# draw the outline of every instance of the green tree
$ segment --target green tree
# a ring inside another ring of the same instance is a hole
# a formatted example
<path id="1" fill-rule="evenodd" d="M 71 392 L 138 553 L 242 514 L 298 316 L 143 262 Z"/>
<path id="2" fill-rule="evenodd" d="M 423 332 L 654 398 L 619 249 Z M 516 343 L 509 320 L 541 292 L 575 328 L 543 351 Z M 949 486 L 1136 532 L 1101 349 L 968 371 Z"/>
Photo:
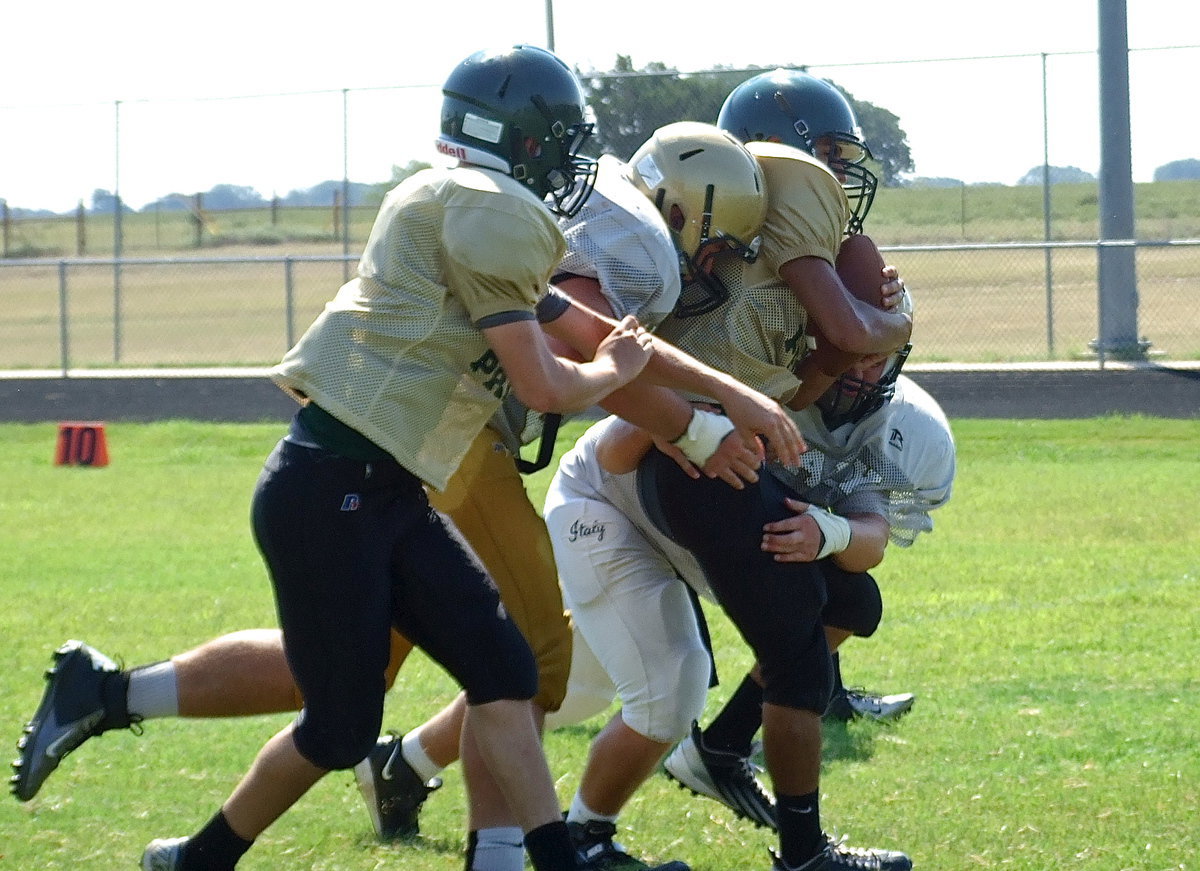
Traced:
<path id="1" fill-rule="evenodd" d="M 683 119 L 714 123 L 725 99 L 733 88 L 765 67 L 747 70 L 721 67 L 694 73 L 681 73 L 659 62 L 651 62 L 638 71 L 634 69 L 630 57 L 618 55 L 615 67 L 609 72 L 592 71 L 579 73 L 597 121 L 596 148 L 627 160 L 656 128 Z M 867 102 L 858 100 L 839 86 L 846 95 L 858 116 L 866 140 L 876 159 L 876 169 L 884 185 L 899 185 L 900 175 L 913 169 L 909 146 L 896 114 Z"/>
<path id="2" fill-rule="evenodd" d="M 114 214 L 117 209 L 118 198 L 115 193 L 106 189 L 96 188 L 93 192 L 91 199 L 92 206 L 91 211 L 96 214 Z M 132 209 L 122 202 L 121 207 L 122 213 L 132 213 Z"/>
<path id="3" fill-rule="evenodd" d="M 252 187 L 228 184 L 218 184 L 203 194 L 205 207 L 209 209 L 220 210 L 247 208 L 259 208 L 265 205 L 266 201 L 258 191 Z"/>
<path id="4" fill-rule="evenodd" d="M 836 85 L 850 101 L 862 130 L 862 134 L 876 162 L 881 186 L 899 186 L 902 182 L 902 175 L 913 171 L 914 165 L 905 132 L 900 126 L 898 117 L 890 111 L 866 101 L 859 101 L 843 87 Z"/>
<path id="5" fill-rule="evenodd" d="M 659 62 L 651 62 L 641 70 L 634 70 L 629 56 L 618 56 L 613 71 L 581 74 L 588 100 L 595 113 L 597 125 L 596 142 L 599 149 L 626 161 L 654 130 L 669 123 L 687 120 L 714 123 L 725 98 L 733 88 L 747 77 L 746 73 L 717 70 L 694 74 L 681 74 Z"/>

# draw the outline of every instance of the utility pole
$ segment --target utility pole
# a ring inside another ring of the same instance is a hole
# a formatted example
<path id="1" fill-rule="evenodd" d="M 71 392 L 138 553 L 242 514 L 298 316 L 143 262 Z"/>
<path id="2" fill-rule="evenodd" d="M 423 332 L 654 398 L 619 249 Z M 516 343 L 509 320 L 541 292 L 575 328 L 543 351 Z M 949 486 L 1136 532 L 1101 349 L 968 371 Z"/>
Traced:
<path id="1" fill-rule="evenodd" d="M 1100 238 L 1098 252 L 1098 278 L 1099 336 L 1092 344 L 1102 365 L 1107 356 L 1122 359 L 1143 359 L 1150 343 L 1138 337 L 1138 295 L 1136 267 L 1133 184 L 1132 180 L 1129 87 L 1129 59 L 1126 0 L 1098 0 L 1098 10 L 1101 162 L 1099 184 Z"/>

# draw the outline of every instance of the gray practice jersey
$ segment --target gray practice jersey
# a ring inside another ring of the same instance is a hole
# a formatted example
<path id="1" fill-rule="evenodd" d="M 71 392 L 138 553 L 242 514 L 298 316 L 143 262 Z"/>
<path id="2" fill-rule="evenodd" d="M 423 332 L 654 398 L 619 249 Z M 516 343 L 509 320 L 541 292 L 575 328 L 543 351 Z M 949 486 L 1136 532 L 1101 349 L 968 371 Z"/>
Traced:
<path id="1" fill-rule="evenodd" d="M 874 413 L 855 424 L 847 424 L 831 432 L 824 425 L 819 409 L 814 404 L 792 415 L 810 447 L 797 471 L 773 467 L 771 471 L 800 493 L 805 500 L 841 514 L 872 513 L 884 515 L 890 524 L 890 541 L 900 546 L 910 546 L 918 534 L 933 529 L 930 512 L 949 500 L 955 473 L 955 447 L 950 427 L 942 409 L 928 393 L 902 374 L 897 381 L 893 398 Z"/>
<path id="2" fill-rule="evenodd" d="M 910 546 L 918 534 L 934 527 L 929 513 L 949 500 L 955 472 L 955 448 L 948 420 L 931 396 L 908 378 L 900 375 L 893 398 L 873 414 L 854 425 L 844 426 L 832 433 L 826 429 L 816 407 L 792 413 L 809 446 L 802 470 L 795 470 L 785 479 L 803 500 L 843 513 L 877 513 L 886 517 L 890 525 L 890 539 L 900 546 Z M 551 501 L 580 498 L 604 501 L 614 505 L 699 593 L 709 595 L 703 573 L 692 554 L 659 532 L 643 510 L 636 484 L 637 472 L 615 475 L 602 469 L 595 455 L 597 441 L 618 419 L 609 417 L 592 426 L 562 459 L 545 508 L 551 509 Z"/>

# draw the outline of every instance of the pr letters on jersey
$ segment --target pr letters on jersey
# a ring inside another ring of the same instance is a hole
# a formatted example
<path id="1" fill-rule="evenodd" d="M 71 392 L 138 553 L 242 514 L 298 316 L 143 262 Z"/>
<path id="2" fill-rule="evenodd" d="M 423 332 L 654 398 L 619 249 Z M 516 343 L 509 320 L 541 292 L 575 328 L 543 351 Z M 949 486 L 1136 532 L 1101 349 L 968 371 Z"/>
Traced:
<path id="1" fill-rule="evenodd" d="M 488 390 L 498 399 L 504 399 L 510 392 L 510 385 L 506 375 L 500 363 L 493 350 L 489 348 L 486 352 L 469 365 L 472 373 L 477 373 L 477 377 L 483 376 L 481 380 L 484 388 Z"/>

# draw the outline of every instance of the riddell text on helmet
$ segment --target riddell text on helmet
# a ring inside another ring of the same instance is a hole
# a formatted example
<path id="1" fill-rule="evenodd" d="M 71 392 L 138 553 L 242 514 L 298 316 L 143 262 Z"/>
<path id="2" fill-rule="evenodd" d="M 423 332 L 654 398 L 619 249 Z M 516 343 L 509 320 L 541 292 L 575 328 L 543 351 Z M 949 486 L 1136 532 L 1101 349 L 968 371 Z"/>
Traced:
<path id="1" fill-rule="evenodd" d="M 437 152 L 461 160 L 467 160 L 467 155 L 466 150 L 459 146 L 439 140 L 435 143 Z"/>

